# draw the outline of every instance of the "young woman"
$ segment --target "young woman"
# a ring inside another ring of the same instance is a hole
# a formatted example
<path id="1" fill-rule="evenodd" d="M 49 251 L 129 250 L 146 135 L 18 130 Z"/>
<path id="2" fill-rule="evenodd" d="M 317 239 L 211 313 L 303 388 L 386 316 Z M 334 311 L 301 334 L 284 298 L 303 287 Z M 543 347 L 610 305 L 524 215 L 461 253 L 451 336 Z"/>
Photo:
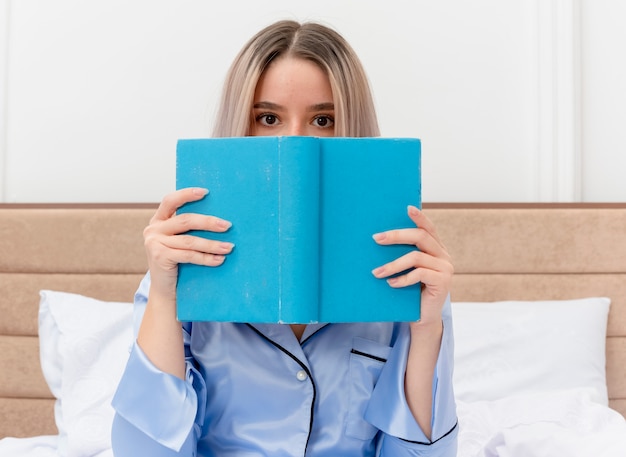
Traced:
<path id="1" fill-rule="evenodd" d="M 456 456 L 457 424 L 452 386 L 453 341 L 448 293 L 453 271 L 450 258 L 430 220 L 416 208 L 409 207 L 407 216 L 416 226 L 372 235 L 379 244 L 405 244 L 417 246 L 413 252 L 375 269 L 371 274 L 397 288 L 422 282 L 421 317 L 420 322 L 292 325 L 220 323 L 216 322 L 180 323 L 175 317 L 178 264 L 193 263 L 219 268 L 233 248 L 232 244 L 186 235 L 189 230 L 225 232 L 232 222 L 198 214 L 176 215 L 180 205 L 207 197 L 207 189 L 189 188 L 166 195 L 144 233 L 149 270 L 136 295 L 136 310 L 141 322 L 135 344 L 113 403 L 116 413 L 112 437 L 115 456 L 335 456 Z M 213 136 L 278 135 L 333 136 L 375 136 L 379 134 L 373 103 L 364 71 L 350 46 L 335 31 L 317 24 L 280 21 L 259 32 L 245 46 L 235 60 L 228 74 Z"/>

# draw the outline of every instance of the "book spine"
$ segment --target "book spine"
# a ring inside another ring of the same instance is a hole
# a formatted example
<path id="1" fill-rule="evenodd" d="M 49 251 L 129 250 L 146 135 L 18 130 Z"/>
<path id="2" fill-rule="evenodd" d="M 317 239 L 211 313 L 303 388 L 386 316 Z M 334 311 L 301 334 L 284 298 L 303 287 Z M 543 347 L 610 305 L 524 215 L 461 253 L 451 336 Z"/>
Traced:
<path id="1" fill-rule="evenodd" d="M 278 173 L 279 193 L 278 211 L 279 249 L 279 321 L 285 323 L 310 323 L 319 321 L 319 230 L 320 208 L 320 154 L 319 139 L 311 137 L 280 137 L 279 142 Z"/>

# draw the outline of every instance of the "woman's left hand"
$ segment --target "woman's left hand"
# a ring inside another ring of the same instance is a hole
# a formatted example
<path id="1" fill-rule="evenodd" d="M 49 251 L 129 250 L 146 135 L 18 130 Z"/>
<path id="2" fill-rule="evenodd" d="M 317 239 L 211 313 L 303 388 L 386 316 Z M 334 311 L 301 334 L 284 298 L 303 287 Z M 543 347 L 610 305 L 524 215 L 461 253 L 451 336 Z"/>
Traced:
<path id="1" fill-rule="evenodd" d="M 375 234 L 373 238 L 379 245 L 388 245 L 399 244 L 414 245 L 417 249 L 410 252 L 393 261 L 374 269 L 372 273 L 378 278 L 386 278 L 391 287 L 398 288 L 409 286 L 421 282 L 422 286 L 421 301 L 421 317 L 419 322 L 423 324 L 440 323 L 443 306 L 450 289 L 454 269 L 448 252 L 437 234 L 434 224 L 420 210 L 413 206 L 408 206 L 408 216 L 416 224 L 416 228 L 410 228 L 391 230 Z M 389 277 L 405 271 L 402 275 Z"/>

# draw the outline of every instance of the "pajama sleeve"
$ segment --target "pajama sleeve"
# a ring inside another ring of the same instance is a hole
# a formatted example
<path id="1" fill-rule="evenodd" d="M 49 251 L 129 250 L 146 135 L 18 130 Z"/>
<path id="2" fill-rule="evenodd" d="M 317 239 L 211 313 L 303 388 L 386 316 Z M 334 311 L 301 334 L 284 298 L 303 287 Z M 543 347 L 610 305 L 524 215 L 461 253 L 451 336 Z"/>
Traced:
<path id="1" fill-rule="evenodd" d="M 196 443 L 203 424 L 206 389 L 203 378 L 196 369 L 189 353 L 190 324 L 183 324 L 186 359 L 186 374 L 184 380 L 164 372 L 154 366 L 135 342 L 126 367 L 111 404 L 116 411 L 112 433 L 113 450 L 116 456 L 150 455 L 155 457 L 190 456 L 195 455 Z M 147 301 L 147 292 L 149 285 L 149 276 L 145 277 L 135 297 L 135 336 Z"/>
<path id="2" fill-rule="evenodd" d="M 409 329 L 408 325 L 403 326 L 387 362 L 384 366 L 365 413 L 365 419 L 384 433 L 379 443 L 379 455 L 407 456 L 424 455 L 431 457 L 455 457 L 456 453 L 458 428 L 452 380 L 454 347 L 452 327 L 451 304 L 448 296 L 442 315 L 444 328 L 439 355 L 435 369 L 433 383 L 433 391 L 432 438 L 428 438 L 416 422 L 409 408 L 404 392 L 404 378 L 410 341 Z"/>

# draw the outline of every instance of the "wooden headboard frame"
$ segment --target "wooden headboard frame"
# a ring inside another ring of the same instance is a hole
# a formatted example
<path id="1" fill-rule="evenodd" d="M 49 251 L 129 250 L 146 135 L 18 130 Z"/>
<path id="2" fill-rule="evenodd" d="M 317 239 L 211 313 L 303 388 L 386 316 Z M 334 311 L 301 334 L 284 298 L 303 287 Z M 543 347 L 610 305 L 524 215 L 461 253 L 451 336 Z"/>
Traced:
<path id="1" fill-rule="evenodd" d="M 41 373 L 37 333 L 37 318 L 40 289 L 53 289 L 79 293 L 105 300 L 132 301 L 133 294 L 146 269 L 141 233 L 156 208 L 156 204 L 70 204 L 66 205 L 0 204 L 0 373 L 0 436 L 30 436 L 57 433 L 54 421 L 53 400 Z M 612 300 L 607 339 L 607 379 L 611 406 L 626 416 L 626 204 L 425 204 L 424 209 L 433 220 L 454 259 L 456 272 L 452 292 L 454 301 L 567 299 L 592 296 L 609 296 Z"/>

